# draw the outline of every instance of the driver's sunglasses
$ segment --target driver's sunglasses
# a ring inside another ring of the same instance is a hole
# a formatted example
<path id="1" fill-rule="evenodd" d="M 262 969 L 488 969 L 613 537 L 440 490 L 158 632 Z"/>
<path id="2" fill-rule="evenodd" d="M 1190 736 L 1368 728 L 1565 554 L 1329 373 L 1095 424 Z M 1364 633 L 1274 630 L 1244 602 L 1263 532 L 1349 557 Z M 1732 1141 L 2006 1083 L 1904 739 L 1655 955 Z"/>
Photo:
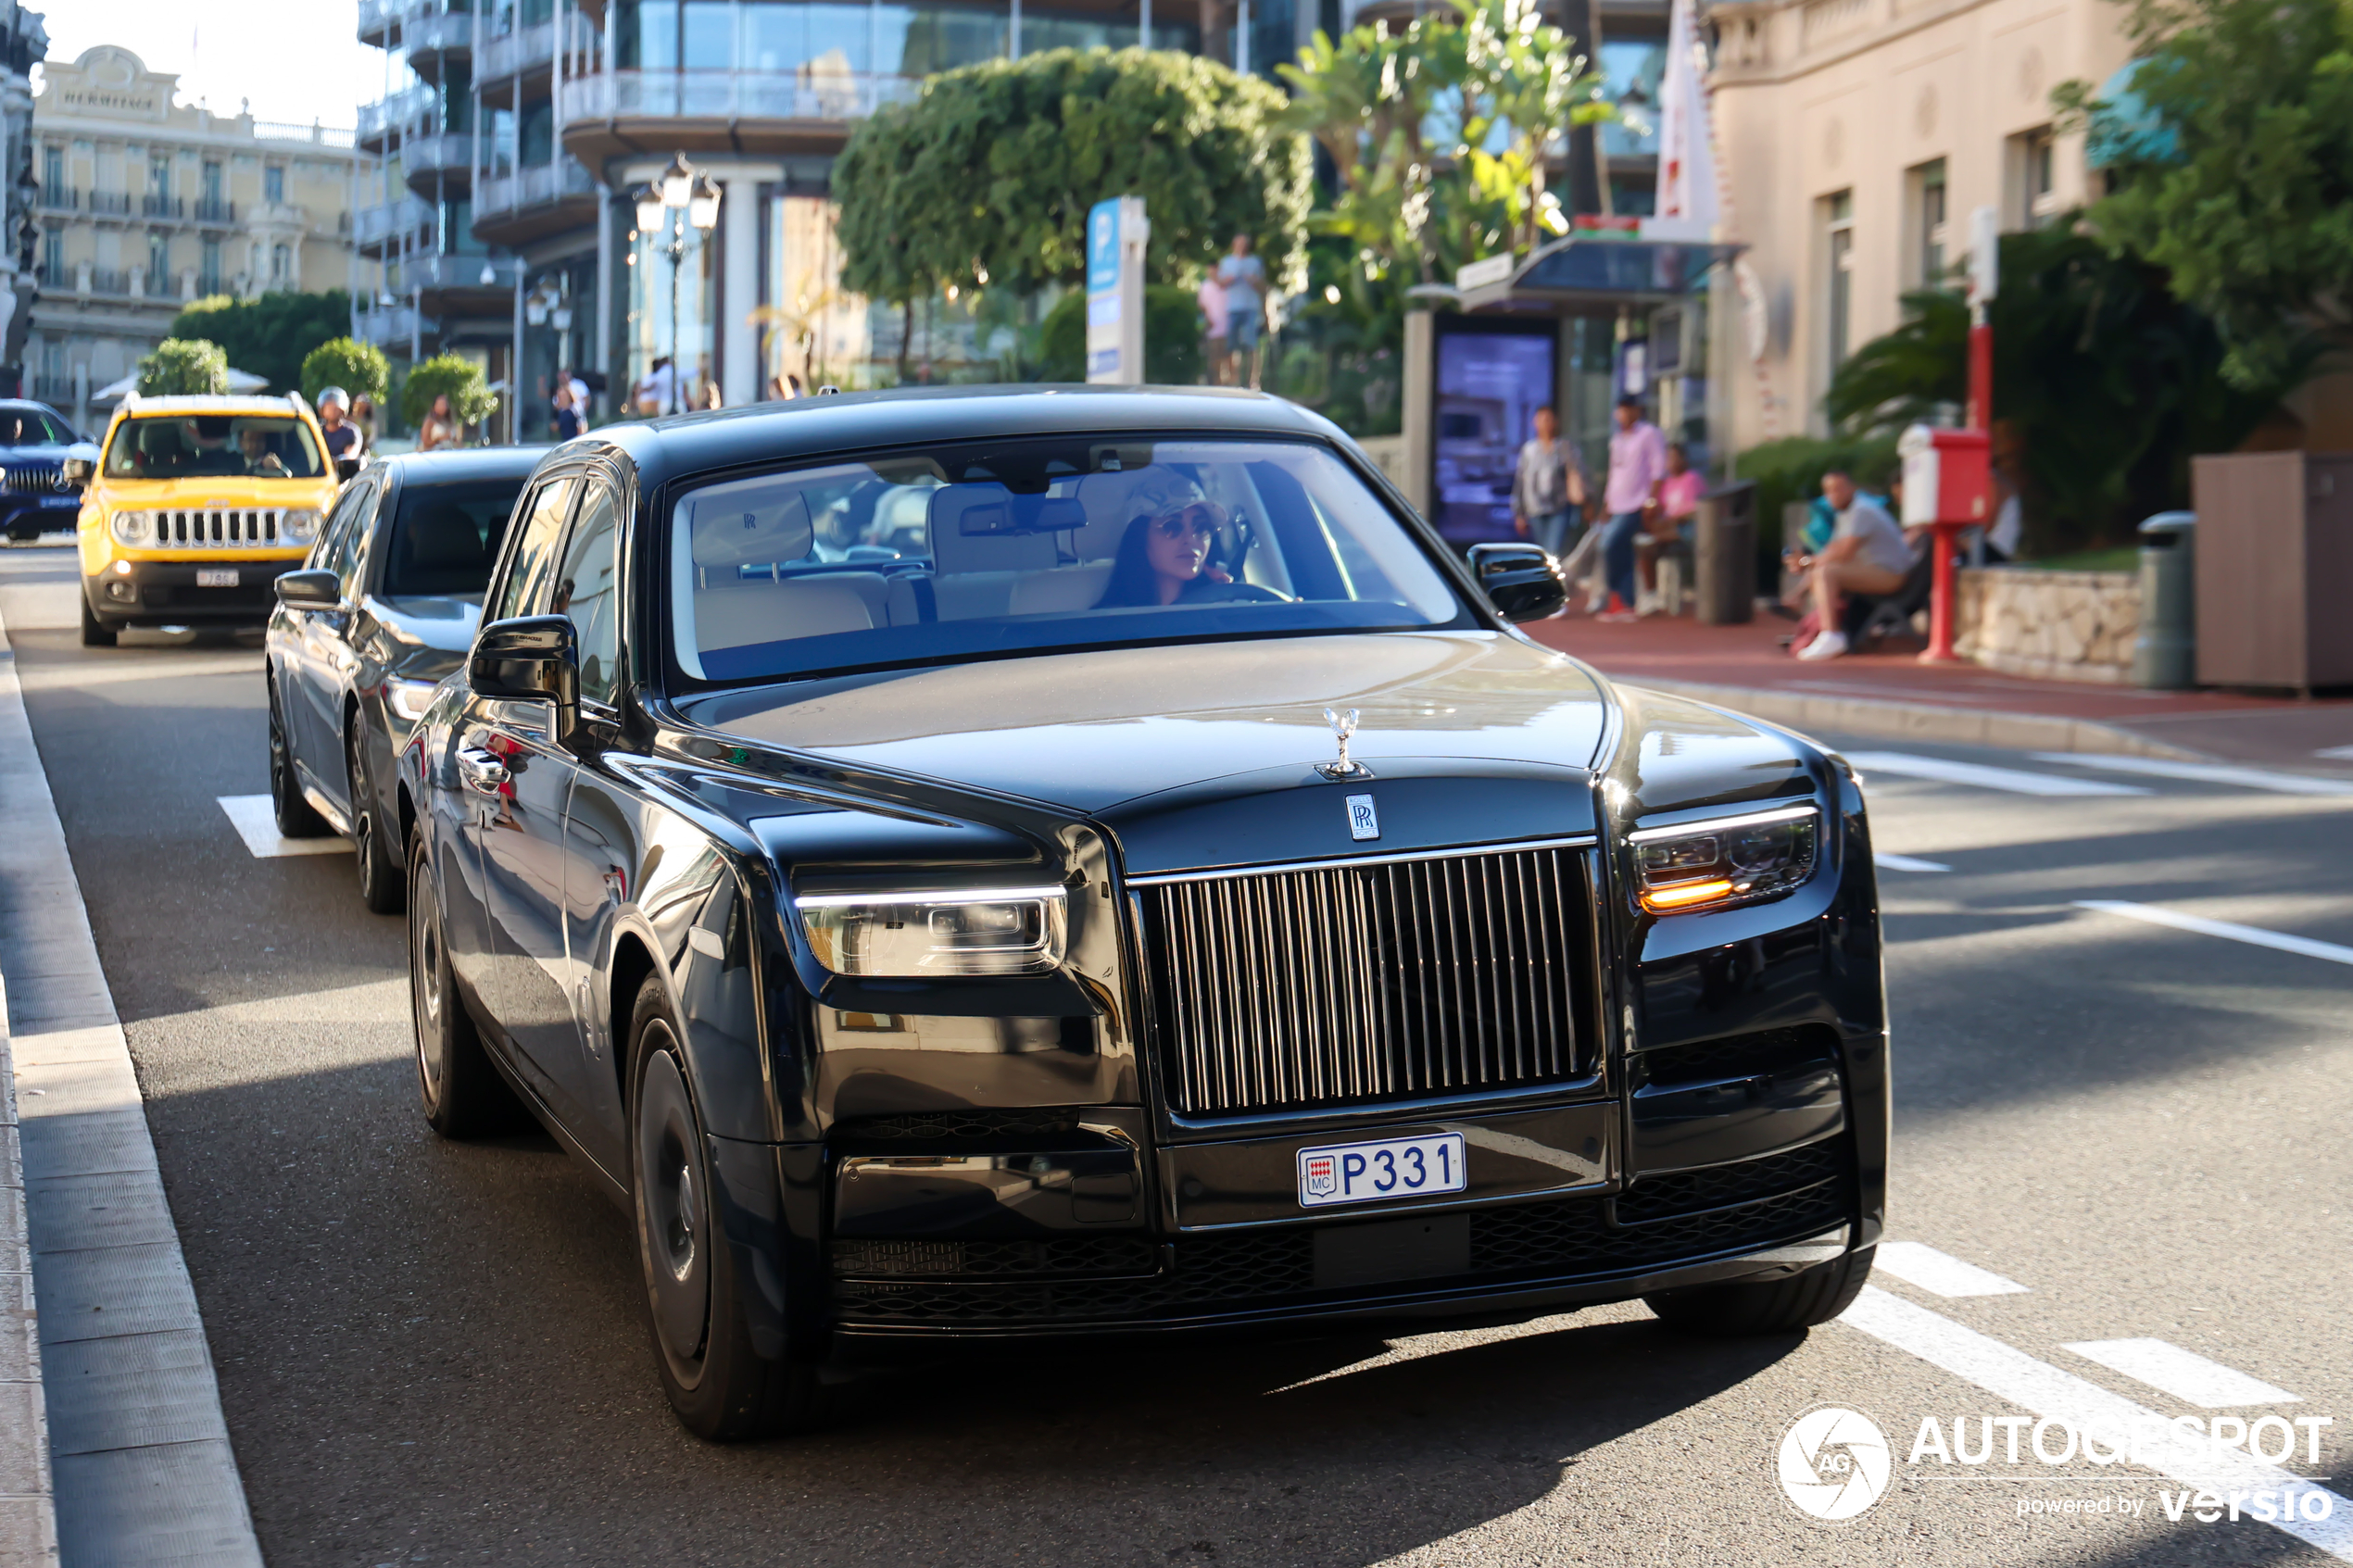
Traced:
<path id="1" fill-rule="evenodd" d="M 1223 525 L 1224 520 L 1221 510 L 1206 504 L 1196 504 L 1155 519 L 1152 527 L 1164 538 L 1176 540 L 1189 533 L 1207 537 L 1213 535 Z"/>

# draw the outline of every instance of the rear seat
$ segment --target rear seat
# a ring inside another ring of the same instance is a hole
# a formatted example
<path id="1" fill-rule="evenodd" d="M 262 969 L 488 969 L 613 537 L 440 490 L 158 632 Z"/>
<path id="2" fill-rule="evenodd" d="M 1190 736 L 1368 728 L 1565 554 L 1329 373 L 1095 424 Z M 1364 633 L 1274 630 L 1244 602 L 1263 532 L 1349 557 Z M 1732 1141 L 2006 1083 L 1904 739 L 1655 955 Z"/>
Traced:
<path id="1" fill-rule="evenodd" d="M 885 624 L 886 582 L 880 573 L 848 572 L 772 581 L 743 581 L 696 591 L 694 608 L 697 639 L 703 650 L 713 651 L 786 639 L 871 629 Z"/>
<path id="2" fill-rule="evenodd" d="M 1110 558 L 1079 565 L 1018 574 L 1011 591 L 1008 613 L 1014 615 L 1075 612 L 1092 608 L 1102 597 L 1115 564 Z"/>

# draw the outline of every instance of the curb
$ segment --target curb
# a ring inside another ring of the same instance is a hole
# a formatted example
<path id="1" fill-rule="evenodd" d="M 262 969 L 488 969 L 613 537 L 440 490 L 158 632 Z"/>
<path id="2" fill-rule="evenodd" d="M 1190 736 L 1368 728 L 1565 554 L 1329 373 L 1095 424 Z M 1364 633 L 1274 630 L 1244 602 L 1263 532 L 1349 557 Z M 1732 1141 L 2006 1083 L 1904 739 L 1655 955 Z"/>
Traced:
<path id="1" fill-rule="evenodd" d="M 29 1245 L 21 1148 L 5 977 L 0 977 L 0 1244 L 5 1244 L 5 1260 L 0 1261 L 0 1568 L 55 1568 L 59 1562 L 39 1323 Z"/>
<path id="2" fill-rule="evenodd" d="M 0 621 L 0 964 L 15 1081 L 30 1109 L 6 1132 L 12 1155 L 21 1150 L 22 1257 L 29 1253 L 29 1283 L 47 1310 L 37 1321 L 39 1389 L 45 1407 L 54 1563 L 131 1568 L 260 1568 L 262 1560 L 230 1440 L 196 1298 L 163 1185 L 134 1065 L 114 1005 Z M 7 1486 L 9 1454 L 0 1453 L 0 1492 Z"/>
<path id="3" fill-rule="evenodd" d="M 2120 725 L 2090 720 L 1943 707 L 1896 701 L 1609 675 L 1613 684 L 1638 686 L 1693 699 L 1809 734 L 1837 734 L 2033 751 L 2066 751 L 2205 762 L 2218 760 L 2208 753 L 2155 740 Z"/>

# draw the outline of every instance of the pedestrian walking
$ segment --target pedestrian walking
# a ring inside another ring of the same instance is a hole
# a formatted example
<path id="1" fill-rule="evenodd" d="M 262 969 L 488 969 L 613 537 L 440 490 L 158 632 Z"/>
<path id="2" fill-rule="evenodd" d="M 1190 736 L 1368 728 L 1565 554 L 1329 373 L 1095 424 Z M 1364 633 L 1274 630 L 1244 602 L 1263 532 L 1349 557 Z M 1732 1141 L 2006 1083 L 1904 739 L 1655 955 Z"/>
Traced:
<path id="1" fill-rule="evenodd" d="M 448 395 L 445 393 L 435 395 L 422 424 L 415 450 L 422 453 L 458 447 L 462 442 L 462 428 L 455 418 Z"/>
<path id="2" fill-rule="evenodd" d="M 1610 438 L 1609 465 L 1603 503 L 1607 518 L 1601 546 L 1605 583 L 1612 603 L 1603 610 L 1600 620 L 1632 621 L 1639 595 L 1636 564 L 1636 543 L 1667 470 L 1665 438 L 1657 427 L 1642 418 L 1641 401 L 1630 395 L 1619 397 L 1613 412 L 1617 428 Z"/>
<path id="3" fill-rule="evenodd" d="M 1207 370 L 1211 385 L 1229 385 L 1228 363 L 1230 313 L 1227 308 L 1224 286 L 1214 274 L 1203 279 L 1196 295 L 1205 331 Z"/>
<path id="4" fill-rule="evenodd" d="M 648 417 L 676 411 L 673 407 L 677 387 L 676 369 L 671 356 L 657 356 L 632 390 L 632 401 L 639 415 Z"/>
<path id="5" fill-rule="evenodd" d="M 574 398 L 571 382 L 560 379 L 557 383 L 554 397 L 554 431 L 556 441 L 567 441 L 580 435 L 585 428 L 583 419 Z"/>
<path id="6" fill-rule="evenodd" d="M 1266 279 L 1263 260 L 1252 254 L 1253 240 L 1247 232 L 1234 235 L 1229 254 L 1220 260 L 1215 277 L 1224 290 L 1232 358 L 1232 384 L 1246 384 L 1257 391 L 1261 378 L 1260 349 L 1267 311 Z"/>
<path id="7" fill-rule="evenodd" d="M 1573 446 L 1560 436 L 1556 409 L 1548 403 L 1534 410 L 1532 437 L 1521 447 L 1514 478 L 1512 502 L 1516 533 L 1535 542 L 1557 560 L 1568 546 L 1573 533 L 1579 526 L 1586 495 L 1585 479 Z"/>
<path id="8" fill-rule="evenodd" d="M 360 430 L 347 419 L 346 410 L 346 395 L 341 387 L 328 386 L 320 392 L 316 408 L 330 459 L 338 462 L 347 457 L 357 458 L 364 454 L 364 443 Z"/>
<path id="9" fill-rule="evenodd" d="M 378 434 L 376 411 L 371 398 L 362 393 L 352 399 L 350 416 L 351 421 L 359 431 L 360 445 L 364 450 L 373 450 Z"/>

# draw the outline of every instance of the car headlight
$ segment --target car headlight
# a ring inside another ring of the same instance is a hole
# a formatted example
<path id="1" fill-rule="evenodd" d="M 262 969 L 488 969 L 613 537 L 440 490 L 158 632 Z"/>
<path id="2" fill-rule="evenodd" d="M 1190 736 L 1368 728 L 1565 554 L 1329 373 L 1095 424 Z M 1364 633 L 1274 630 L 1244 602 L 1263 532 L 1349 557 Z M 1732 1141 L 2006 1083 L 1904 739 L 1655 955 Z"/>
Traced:
<path id="1" fill-rule="evenodd" d="M 322 521 L 322 515 L 319 510 L 308 508 L 289 508 L 283 516 L 281 522 L 281 538 L 286 542 L 308 544 L 316 538 Z"/>
<path id="2" fill-rule="evenodd" d="M 1059 886 L 1002 889 L 800 895 L 795 898 L 802 926 L 820 963 L 836 974 L 862 977 L 950 977 L 1032 974 L 1052 972 L 1063 962 L 1066 936 L 1064 893 Z"/>
<path id="3" fill-rule="evenodd" d="M 139 546 L 152 543 L 155 534 L 154 513 L 139 510 L 122 510 L 112 513 L 110 523 L 111 533 L 116 541 L 128 546 Z"/>
<path id="4" fill-rule="evenodd" d="M 391 676 L 384 681 L 384 695 L 386 705 L 396 717 L 412 724 L 422 719 L 439 687 L 436 682 Z"/>
<path id="5" fill-rule="evenodd" d="M 1804 806 L 1639 831 L 1629 835 L 1638 860 L 1641 905 L 1654 914 L 1727 907 L 1775 897 L 1803 884 L 1813 872 L 1817 853 L 1818 814 L 1813 806 Z"/>

